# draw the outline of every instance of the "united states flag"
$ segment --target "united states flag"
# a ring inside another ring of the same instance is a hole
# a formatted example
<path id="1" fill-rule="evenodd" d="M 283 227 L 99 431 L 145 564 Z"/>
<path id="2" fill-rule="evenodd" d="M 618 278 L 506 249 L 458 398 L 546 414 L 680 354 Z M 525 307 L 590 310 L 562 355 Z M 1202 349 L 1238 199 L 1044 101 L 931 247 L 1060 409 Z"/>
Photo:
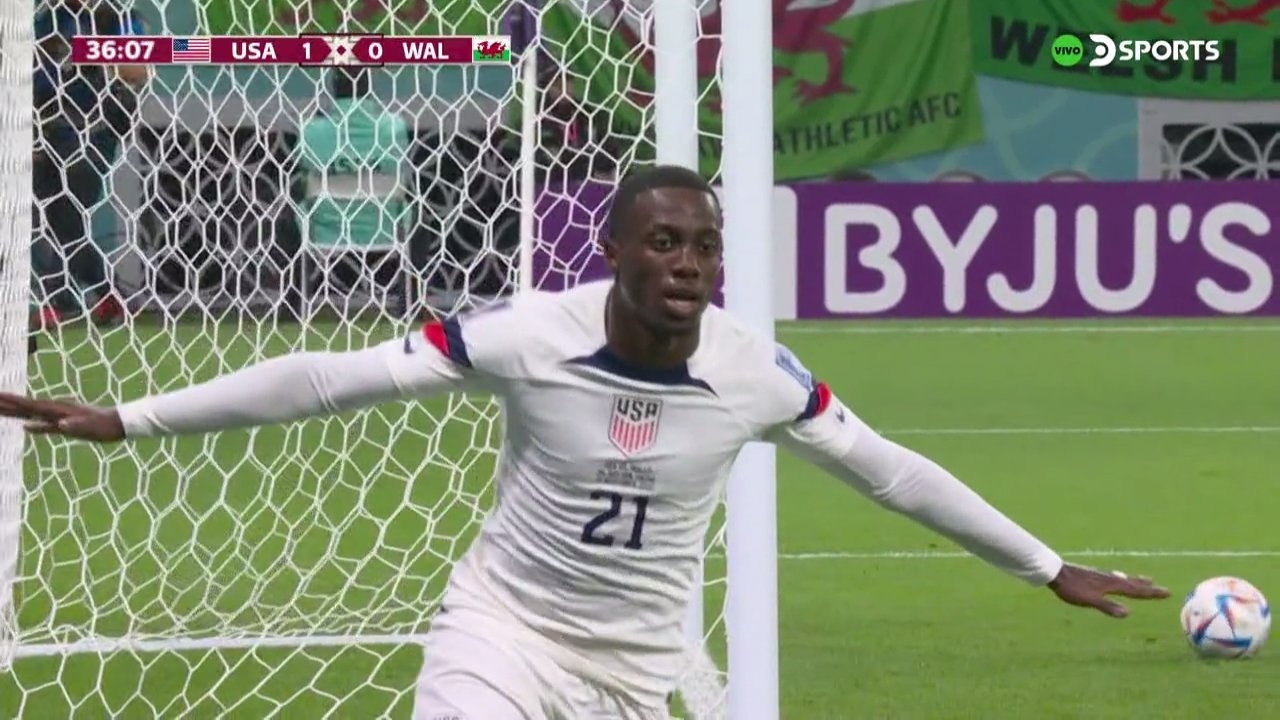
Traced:
<path id="1" fill-rule="evenodd" d="M 199 63 L 209 63 L 211 54 L 210 38 L 175 38 L 173 42 L 173 62 Z"/>

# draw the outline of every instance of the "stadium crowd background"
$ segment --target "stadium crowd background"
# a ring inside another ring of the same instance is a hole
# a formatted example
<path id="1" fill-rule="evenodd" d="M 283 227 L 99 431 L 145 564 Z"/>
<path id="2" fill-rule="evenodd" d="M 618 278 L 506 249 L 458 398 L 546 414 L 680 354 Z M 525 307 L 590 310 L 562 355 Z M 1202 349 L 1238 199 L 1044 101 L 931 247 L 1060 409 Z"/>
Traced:
<path id="1" fill-rule="evenodd" d="M 775 49 L 797 52 L 783 73 L 812 74 L 815 64 L 839 59 L 847 80 L 869 74 L 868 45 L 905 20 L 905 5 L 932 22 L 913 27 L 939 45 L 972 46 L 959 80 L 943 78 L 937 61 L 917 67 L 892 102 L 907 107 L 926 86 L 960 82 L 953 94 L 969 103 L 962 122 L 879 139 L 874 152 L 848 145 L 821 152 L 838 158 L 839 170 L 806 174 L 804 162 L 779 153 L 779 182 L 796 184 L 846 180 L 894 182 L 1104 181 L 1266 177 L 1275 170 L 1270 151 L 1280 134 L 1268 88 L 1210 74 L 1206 101 L 1177 82 L 1091 86 L 1052 68 L 1045 48 L 1038 48 L 1032 83 L 1026 67 L 1001 70 L 998 41 L 981 36 L 987 16 L 1037 29 L 1045 13 L 1021 17 L 982 0 L 944 6 L 937 0 L 888 3 L 882 10 L 837 2 L 823 29 L 788 30 L 788 8 L 777 8 Z M 298 306 L 291 293 L 307 213 L 303 126 L 336 103 L 331 72 L 283 67 L 196 67 L 157 68 L 128 111 L 129 124 L 116 122 L 94 136 L 95 169 L 106 181 L 86 210 L 93 245 L 106 255 L 121 296 L 133 310 L 167 307 L 172 313 Z M 512 73 L 502 69 L 383 68 L 369 74 L 366 114 L 394 114 L 406 130 L 390 152 L 404 154 L 399 169 L 407 178 L 404 239 L 422 298 L 435 307 L 450 308 L 460 294 L 491 296 L 509 285 L 520 232 L 514 170 L 519 151 L 518 108 L 511 95 Z M 646 145 L 613 110 L 635 102 L 630 94 L 611 104 L 599 99 L 602 72 L 592 74 L 589 57 L 559 64 L 553 39 L 541 65 L 543 134 L 538 143 L 539 186 L 611 176 L 620 161 L 646 155 Z M 291 15 L 268 3 L 252 3 L 248 21 L 223 0 L 142 0 L 130 6 L 131 20 L 157 32 L 295 32 L 337 22 L 319 6 Z M 868 100 L 851 80 L 845 94 L 837 92 L 814 105 L 799 102 L 798 85 L 775 84 L 779 132 L 795 113 L 869 112 L 865 103 L 885 103 L 883 92 Z M 425 32 L 493 25 L 485 1 L 442 8 L 407 22 Z M 610 5 L 591 11 L 622 42 L 640 42 L 638 14 Z M 37 252 L 36 304 L 57 294 L 46 245 Z M 1103 2 L 1095 18 L 1125 31 L 1146 31 Z M 500 17 L 501 27 L 527 43 L 527 16 L 514 11 Z M 714 90 L 703 100 L 704 143 L 715 143 Z M 355 19 L 370 28 L 405 14 L 383 8 Z M 719 13 L 704 14 L 706 47 L 714 49 Z M 1254 26 L 1241 22 L 1222 26 L 1246 41 Z M 42 48 L 56 33 L 42 24 Z M 396 281 L 384 271 L 370 287 Z M 840 53 L 825 55 L 834 36 Z M 41 200 L 45 215 L 57 204 Z"/>

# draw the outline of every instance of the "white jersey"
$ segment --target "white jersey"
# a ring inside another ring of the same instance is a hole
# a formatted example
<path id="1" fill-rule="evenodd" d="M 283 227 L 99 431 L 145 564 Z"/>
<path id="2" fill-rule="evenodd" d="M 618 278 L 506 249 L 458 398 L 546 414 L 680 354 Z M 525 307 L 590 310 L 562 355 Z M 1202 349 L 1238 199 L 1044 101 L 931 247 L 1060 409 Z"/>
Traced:
<path id="1" fill-rule="evenodd" d="M 605 670 L 629 691 L 652 701 L 670 690 L 680 669 L 684 621 L 710 522 L 733 462 L 743 444 L 822 415 L 830 396 L 786 350 L 744 329 L 724 311 L 711 307 L 704 316 L 697 350 L 684 367 L 656 372 L 627 365 L 605 346 L 605 301 L 612 283 L 598 282 L 557 294 L 536 293 L 465 318 L 432 324 L 406 345 L 432 344 L 500 398 L 505 410 L 505 435 L 495 480 L 497 501 L 473 547 L 454 572 L 445 604 L 495 601 L 520 622 L 577 655 L 581 665 Z"/>
<path id="2" fill-rule="evenodd" d="M 1036 586 L 1049 582 L 1063 566 L 1060 557 L 931 460 L 878 435 L 810 375 L 788 350 L 742 327 L 724 311 L 709 307 L 702 321 L 699 347 L 684 367 L 657 372 L 629 366 L 605 347 L 605 302 L 612 282 L 598 282 L 558 294 L 534 293 L 456 320 L 432 323 L 400 340 L 346 353 L 300 353 L 274 358 L 199 385 L 118 406 L 127 438 L 195 433 L 287 422 L 402 399 L 423 398 L 466 389 L 493 392 L 505 407 L 505 435 L 496 477 L 496 503 L 476 542 L 454 570 L 443 605 L 501 614 L 507 625 L 541 639 L 567 671 L 656 707 L 673 687 L 681 662 L 684 620 L 710 519 L 740 447 L 752 440 L 778 441 L 881 505 L 910 517 L 1005 571 Z"/>

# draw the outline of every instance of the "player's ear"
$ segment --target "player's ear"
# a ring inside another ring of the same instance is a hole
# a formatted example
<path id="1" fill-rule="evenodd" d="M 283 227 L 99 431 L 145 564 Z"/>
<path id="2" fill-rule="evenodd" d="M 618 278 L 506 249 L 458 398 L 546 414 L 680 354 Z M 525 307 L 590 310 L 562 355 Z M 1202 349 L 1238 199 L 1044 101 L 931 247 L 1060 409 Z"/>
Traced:
<path id="1" fill-rule="evenodd" d="M 618 252 L 616 243 L 616 239 L 611 236 L 605 236 L 602 240 L 601 245 L 607 266 L 613 275 L 617 276 L 617 258 Z"/>

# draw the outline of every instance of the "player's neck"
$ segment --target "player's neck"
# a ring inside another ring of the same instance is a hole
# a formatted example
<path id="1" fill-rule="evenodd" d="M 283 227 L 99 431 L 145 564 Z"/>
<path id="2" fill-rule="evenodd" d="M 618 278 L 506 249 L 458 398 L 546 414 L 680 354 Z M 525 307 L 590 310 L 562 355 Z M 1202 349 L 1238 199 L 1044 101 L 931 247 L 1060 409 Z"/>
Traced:
<path id="1" fill-rule="evenodd" d="M 672 334 L 655 332 L 637 317 L 613 301 L 612 296 L 605 309 L 607 347 L 615 356 L 629 364 L 647 368 L 668 368 L 680 366 L 687 362 L 697 349 L 700 333 L 696 329 L 688 333 Z"/>
<path id="2" fill-rule="evenodd" d="M 698 338 L 697 332 L 678 335 L 656 335 L 640 324 L 633 329 L 629 327 L 626 331 L 608 333 L 607 342 L 608 349 L 620 359 L 635 366 L 658 369 L 678 367 L 686 363 L 697 348 Z"/>

